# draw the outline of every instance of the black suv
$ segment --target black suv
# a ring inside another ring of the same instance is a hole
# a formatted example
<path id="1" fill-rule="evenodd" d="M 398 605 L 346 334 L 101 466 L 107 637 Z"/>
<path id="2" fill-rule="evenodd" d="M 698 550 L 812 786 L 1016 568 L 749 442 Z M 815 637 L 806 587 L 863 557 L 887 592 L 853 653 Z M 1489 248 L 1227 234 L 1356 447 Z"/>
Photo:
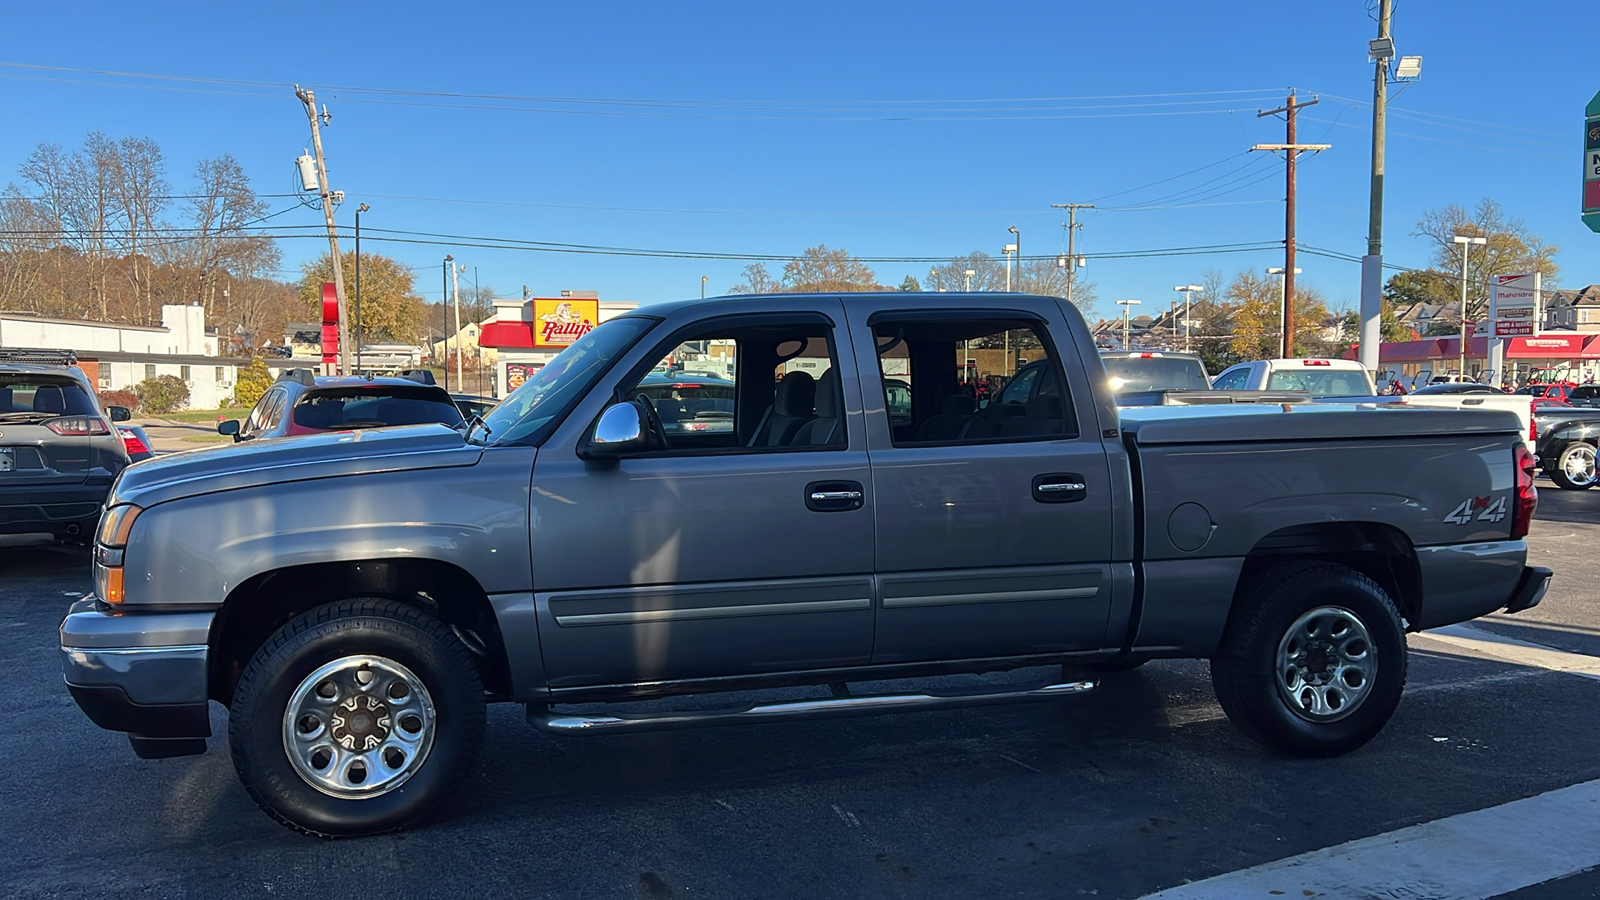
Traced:
<path id="1" fill-rule="evenodd" d="M 228 420 L 218 423 L 217 430 L 240 441 L 388 426 L 436 423 L 456 427 L 464 420 L 449 393 L 422 375 L 407 377 L 376 377 L 370 376 L 316 377 L 308 369 L 294 369 L 283 373 L 261 398 L 244 421 Z"/>
<path id="2" fill-rule="evenodd" d="M 122 436 L 109 420 L 126 421 L 130 412 L 122 407 L 101 408 L 90 383 L 70 351 L 0 350 L 0 534 L 46 532 L 60 537 L 85 539 L 92 534 L 110 486 L 129 460 Z"/>

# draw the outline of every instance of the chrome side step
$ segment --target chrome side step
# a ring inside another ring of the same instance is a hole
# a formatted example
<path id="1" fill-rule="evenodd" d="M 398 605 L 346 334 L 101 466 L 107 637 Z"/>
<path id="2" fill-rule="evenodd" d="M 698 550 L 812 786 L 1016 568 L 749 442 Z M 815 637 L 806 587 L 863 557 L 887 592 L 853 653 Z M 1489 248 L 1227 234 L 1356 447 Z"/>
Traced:
<path id="1" fill-rule="evenodd" d="M 743 724 L 897 712 L 958 708 L 1053 700 L 1083 694 L 1095 688 L 1097 682 L 1086 680 L 1023 689 L 949 694 L 894 694 L 850 696 L 757 704 L 727 709 L 654 713 L 623 713 L 590 715 L 562 714 L 528 708 L 528 723 L 548 732 L 559 734 L 600 734 L 664 730 L 717 725 Z"/>

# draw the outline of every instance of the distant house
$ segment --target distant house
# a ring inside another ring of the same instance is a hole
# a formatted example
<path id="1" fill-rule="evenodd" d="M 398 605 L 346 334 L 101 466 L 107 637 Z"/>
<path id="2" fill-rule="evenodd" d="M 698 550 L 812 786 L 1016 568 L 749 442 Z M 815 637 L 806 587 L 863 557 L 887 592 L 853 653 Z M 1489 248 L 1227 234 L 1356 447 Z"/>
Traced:
<path id="1" fill-rule="evenodd" d="M 1580 332 L 1600 332 L 1600 284 L 1593 284 L 1577 290 L 1553 290 L 1543 292 L 1544 326 L 1545 330 L 1568 330 Z"/>

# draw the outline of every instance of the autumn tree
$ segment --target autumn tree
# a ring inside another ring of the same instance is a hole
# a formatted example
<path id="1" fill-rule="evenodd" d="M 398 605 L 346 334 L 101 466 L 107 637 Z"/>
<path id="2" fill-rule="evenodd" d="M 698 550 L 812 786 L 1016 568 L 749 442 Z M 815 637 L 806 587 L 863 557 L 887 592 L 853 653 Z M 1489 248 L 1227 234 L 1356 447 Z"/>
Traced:
<path id="1" fill-rule="evenodd" d="M 797 292 L 853 292 L 883 290 L 871 268 L 842 249 L 830 249 L 820 244 L 806 249 L 802 256 L 785 262 L 781 279 L 773 279 L 763 262 L 752 263 L 743 270 L 744 281 L 730 288 L 731 294 Z"/>
<path id="2" fill-rule="evenodd" d="M 1527 272 L 1540 272 L 1546 289 L 1555 286 L 1560 271 L 1555 259 L 1558 249 L 1532 233 L 1521 219 L 1509 216 L 1499 202 L 1485 198 L 1472 210 L 1453 204 L 1426 212 L 1413 234 L 1430 240 L 1434 249 L 1434 270 L 1450 280 L 1455 303 L 1459 304 L 1463 245 L 1455 242 L 1455 236 L 1484 237 L 1486 245 L 1472 245 L 1467 255 L 1467 317 L 1475 319 L 1487 313 L 1488 287 L 1493 276 Z"/>
<path id="3" fill-rule="evenodd" d="M 970 283 L 972 291 L 1004 291 L 1007 283 L 1005 261 L 996 259 L 980 250 L 934 267 L 929 273 L 928 290 L 960 291 L 967 289 L 968 279 L 965 273 L 969 270 L 973 272 Z M 1019 272 L 1013 269 L 1012 291 L 1059 297 L 1067 297 L 1067 271 L 1052 259 L 1024 260 Z M 1080 278 L 1073 285 L 1073 302 L 1086 316 L 1092 315 L 1097 300 L 1096 285 Z"/>
<path id="4" fill-rule="evenodd" d="M 902 281 L 898 289 L 900 292 L 921 292 L 922 288 L 918 280 L 913 275 L 907 275 Z"/>
<path id="5" fill-rule="evenodd" d="M 1239 272 L 1226 289 L 1223 302 L 1231 308 L 1228 314 L 1231 326 L 1230 349 L 1237 358 L 1246 360 L 1278 358 L 1281 354 L 1282 332 L 1282 289 L 1279 280 L 1259 275 L 1251 269 Z M 1320 333 L 1328 314 L 1327 305 L 1319 291 L 1309 285 L 1297 284 L 1294 300 L 1295 341 L 1289 357 L 1328 355 L 1333 347 Z"/>
<path id="6" fill-rule="evenodd" d="M 363 252 L 362 257 L 362 300 L 360 322 L 363 339 L 368 342 L 415 342 L 423 336 L 424 304 L 415 287 L 415 277 L 410 268 L 387 256 Z M 326 253 L 303 265 L 297 292 L 302 314 L 310 321 L 320 321 L 321 284 L 333 281 L 331 253 Z M 347 292 L 347 317 L 353 332 L 356 323 L 353 296 Z M 354 272 L 355 257 L 353 252 L 343 252 L 342 257 L 346 273 Z M 347 289 L 353 288 L 353 280 L 347 280 Z"/>

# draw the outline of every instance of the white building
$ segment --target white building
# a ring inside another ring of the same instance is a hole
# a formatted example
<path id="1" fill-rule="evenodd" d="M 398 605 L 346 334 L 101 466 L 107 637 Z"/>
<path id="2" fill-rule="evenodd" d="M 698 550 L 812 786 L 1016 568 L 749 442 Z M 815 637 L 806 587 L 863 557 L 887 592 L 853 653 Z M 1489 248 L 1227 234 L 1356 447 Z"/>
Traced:
<path id="1" fill-rule="evenodd" d="M 162 326 L 157 327 L 31 316 L 20 313 L 0 313 L 0 348 L 68 349 L 75 352 L 80 366 L 100 390 L 131 390 L 140 380 L 169 374 L 187 382 L 192 409 L 215 409 L 232 395 L 238 369 L 250 363 L 248 359 L 218 356 L 218 337 L 204 325 L 204 310 L 201 306 L 167 305 L 162 307 Z"/>

